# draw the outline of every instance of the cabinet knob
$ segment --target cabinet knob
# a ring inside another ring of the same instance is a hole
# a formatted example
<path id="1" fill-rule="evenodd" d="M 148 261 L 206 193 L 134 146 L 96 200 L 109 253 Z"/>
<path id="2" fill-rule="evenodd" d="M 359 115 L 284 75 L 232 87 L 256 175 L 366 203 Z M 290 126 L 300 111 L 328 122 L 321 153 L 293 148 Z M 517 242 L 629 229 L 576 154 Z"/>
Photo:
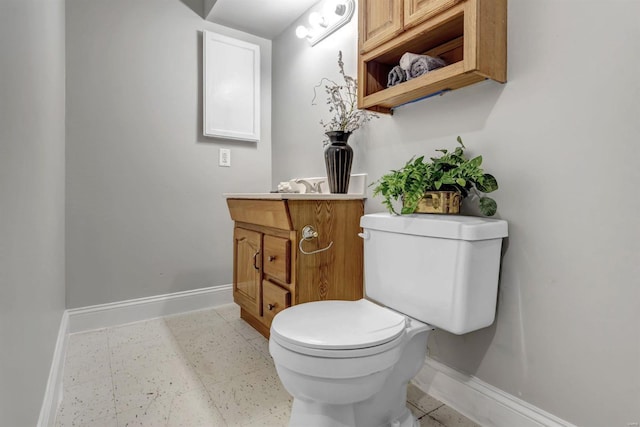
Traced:
<path id="1" fill-rule="evenodd" d="M 267 306 L 268 310 L 271 311 L 275 309 L 275 304 L 270 304 L 270 302 Z"/>
<path id="2" fill-rule="evenodd" d="M 270 255 L 269 257 L 268 255 L 268 261 L 271 262 L 275 261 L 276 260 L 276 256 L 274 256 Z"/>

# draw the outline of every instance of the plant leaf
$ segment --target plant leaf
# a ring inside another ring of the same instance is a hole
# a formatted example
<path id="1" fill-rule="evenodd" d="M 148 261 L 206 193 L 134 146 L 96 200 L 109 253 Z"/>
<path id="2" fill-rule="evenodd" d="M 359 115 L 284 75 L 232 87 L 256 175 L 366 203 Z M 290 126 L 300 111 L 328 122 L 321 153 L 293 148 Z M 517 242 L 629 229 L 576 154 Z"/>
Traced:
<path id="1" fill-rule="evenodd" d="M 452 185 L 456 183 L 456 181 L 448 174 L 444 174 L 441 179 L 440 182 L 443 184 Z"/>
<path id="2" fill-rule="evenodd" d="M 465 187 L 466 183 L 466 180 L 462 178 L 457 178 L 456 181 L 457 184 L 463 187 Z"/>
<path id="3" fill-rule="evenodd" d="M 476 168 L 481 166 L 482 162 L 482 156 L 480 155 L 470 160 L 469 162 L 471 166 L 476 167 Z"/>
<path id="4" fill-rule="evenodd" d="M 489 174 L 484 174 L 481 182 L 478 182 L 477 185 L 478 190 L 484 193 L 489 193 L 494 191 L 498 189 L 498 184 L 496 179 L 493 175 Z"/>
<path id="5" fill-rule="evenodd" d="M 493 216 L 497 211 L 497 203 L 492 198 L 486 197 L 482 197 L 479 199 L 479 203 L 480 209 L 483 215 L 489 216 Z"/>
<path id="6" fill-rule="evenodd" d="M 402 215 L 406 215 L 414 213 L 415 209 L 415 207 L 413 208 L 407 206 L 403 206 L 401 212 Z"/>

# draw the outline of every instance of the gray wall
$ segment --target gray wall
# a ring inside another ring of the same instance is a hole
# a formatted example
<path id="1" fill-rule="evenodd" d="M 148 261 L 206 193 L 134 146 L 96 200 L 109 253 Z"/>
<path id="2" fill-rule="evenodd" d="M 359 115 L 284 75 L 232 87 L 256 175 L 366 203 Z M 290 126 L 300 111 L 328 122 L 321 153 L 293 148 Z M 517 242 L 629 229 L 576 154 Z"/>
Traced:
<path id="1" fill-rule="evenodd" d="M 232 225 L 222 193 L 238 191 L 264 191 L 270 189 L 271 169 L 271 41 L 218 26 L 201 19 L 203 1 L 157 0 L 119 0 L 101 1 L 67 0 L 67 307 L 71 308 L 232 283 Z M 202 103 L 202 29 L 211 30 L 261 45 L 262 71 L 262 140 L 256 144 L 202 137 Z M 218 149 L 231 148 L 232 168 L 218 168 Z"/>
<path id="2" fill-rule="evenodd" d="M 634 190 L 640 179 L 638 136 L 640 132 L 640 25 L 640 2 L 633 0 L 604 2 L 569 0 L 509 1 L 509 81 L 505 86 L 489 81 L 397 109 L 394 115 L 382 117 L 352 137 L 356 153 L 354 172 L 367 172 L 371 181 L 417 154 L 433 154 L 435 148 L 455 146 L 456 135 L 461 135 L 471 154 L 483 154 L 486 168 L 497 176 L 501 187 L 495 196 L 499 206 L 499 216 L 509 221 L 510 233 L 502 269 L 497 320 L 492 327 L 459 337 L 438 330 L 429 341 L 430 356 L 579 426 L 614 427 L 640 421 L 640 286 L 640 243 L 639 202 Z M 343 49 L 348 73 L 356 75 L 356 19 L 348 26 L 313 48 L 294 36 L 295 23 L 274 41 L 273 172 L 274 183 L 293 176 L 324 174 L 322 154 L 322 128 L 316 123 L 326 111 L 324 106 L 311 107 L 312 89 L 322 76 L 336 77 L 336 51 Z M 379 198 L 367 200 L 367 212 L 383 211 Z"/>
<path id="3" fill-rule="evenodd" d="M 65 77 L 64 0 L 0 0 L 0 426 L 35 426 L 40 410 L 65 301 L 64 227 Z"/>

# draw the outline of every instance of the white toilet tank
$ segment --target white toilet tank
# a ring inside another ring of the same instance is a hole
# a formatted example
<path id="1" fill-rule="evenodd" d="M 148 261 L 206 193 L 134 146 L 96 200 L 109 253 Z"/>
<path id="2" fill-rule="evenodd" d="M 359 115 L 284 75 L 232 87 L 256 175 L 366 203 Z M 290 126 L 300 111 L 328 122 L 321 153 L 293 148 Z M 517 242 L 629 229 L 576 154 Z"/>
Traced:
<path id="1" fill-rule="evenodd" d="M 368 298 L 401 313 L 441 329 L 457 334 L 463 334 L 492 325 L 495 317 L 502 239 L 508 235 L 507 221 L 485 218 L 454 215 L 410 215 L 370 214 L 362 217 L 360 223 L 363 229 L 364 249 L 365 293 Z"/>

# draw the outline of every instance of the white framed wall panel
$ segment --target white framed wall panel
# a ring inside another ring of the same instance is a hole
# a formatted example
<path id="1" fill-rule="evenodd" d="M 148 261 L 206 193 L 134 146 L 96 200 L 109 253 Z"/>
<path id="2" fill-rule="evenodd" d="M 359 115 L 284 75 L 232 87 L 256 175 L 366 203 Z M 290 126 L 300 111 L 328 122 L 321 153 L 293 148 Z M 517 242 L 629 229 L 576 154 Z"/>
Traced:
<path id="1" fill-rule="evenodd" d="M 260 46 L 209 31 L 203 31 L 203 77 L 204 81 L 203 112 L 203 132 L 204 136 L 251 141 L 260 141 Z"/>

